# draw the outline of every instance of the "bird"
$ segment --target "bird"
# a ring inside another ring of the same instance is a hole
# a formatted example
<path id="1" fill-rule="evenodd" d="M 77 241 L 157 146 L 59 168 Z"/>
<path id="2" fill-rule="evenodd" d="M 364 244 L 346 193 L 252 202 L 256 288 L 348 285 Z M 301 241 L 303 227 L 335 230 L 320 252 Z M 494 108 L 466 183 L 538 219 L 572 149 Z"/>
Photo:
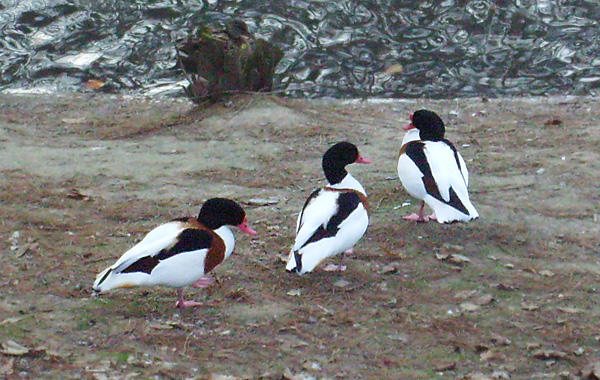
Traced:
<path id="1" fill-rule="evenodd" d="M 249 39 L 254 39 L 254 37 L 249 31 L 247 24 L 243 20 L 239 19 L 235 19 L 227 23 L 224 33 L 232 40 L 236 41 L 240 45 L 248 42 L 244 37 L 251 38 Z"/>
<path id="2" fill-rule="evenodd" d="M 196 287 L 206 287 L 212 280 L 207 274 L 231 255 L 235 244 L 234 235 L 228 226 L 235 226 L 244 232 L 253 235 L 258 234 L 249 225 L 244 209 L 235 201 L 224 198 L 211 198 L 203 204 L 197 217 L 182 217 L 158 226 L 146 234 L 144 238 L 121 256 L 115 263 L 98 274 L 93 284 L 93 291 L 101 293 L 120 288 L 160 285 L 177 288 L 178 299 L 175 307 L 182 308 L 199 306 L 203 303 L 183 299 L 183 287 L 192 284 Z"/>
<path id="3" fill-rule="evenodd" d="M 436 220 L 440 223 L 449 223 L 461 221 L 469 221 L 480 216 L 471 202 L 468 191 L 469 175 L 467 167 L 464 160 L 453 144 L 445 138 L 445 126 L 440 116 L 433 111 L 422 109 L 410 115 L 411 123 L 403 129 L 408 131 L 403 140 L 403 144 L 400 151 L 397 168 L 399 178 L 406 191 L 412 196 L 421 200 L 419 214 L 415 213 L 402 217 L 406 220 L 421 222 L 426 222 L 430 219 Z M 425 203 L 435 212 L 431 216 L 427 217 L 423 215 Z"/>
<path id="4" fill-rule="evenodd" d="M 329 185 L 313 191 L 305 202 L 297 220 L 295 242 L 289 254 L 286 266 L 286 271 L 301 274 L 309 273 L 323 260 L 343 252 L 350 254 L 353 247 L 362 237 L 367 229 L 369 222 L 367 193 L 363 187 L 345 168 L 348 164 L 357 163 L 368 164 L 372 161 L 361 156 L 358 149 L 353 143 L 343 141 L 331 146 L 324 154 L 322 160 L 322 167 Z M 343 266 L 330 265 L 323 269 L 328 271 L 345 270 Z"/>

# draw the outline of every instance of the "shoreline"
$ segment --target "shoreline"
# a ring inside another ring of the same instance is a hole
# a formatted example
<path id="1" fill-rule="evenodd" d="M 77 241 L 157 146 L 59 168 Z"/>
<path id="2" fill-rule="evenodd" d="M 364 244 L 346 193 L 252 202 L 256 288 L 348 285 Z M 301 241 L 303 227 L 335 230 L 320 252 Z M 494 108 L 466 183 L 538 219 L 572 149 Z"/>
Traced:
<path id="1" fill-rule="evenodd" d="M 600 358 L 598 322 L 600 207 L 600 100 L 594 98 L 413 100 L 388 102 L 289 99 L 270 96 L 242 96 L 206 109 L 189 102 L 95 94 L 75 96 L 0 95 L 0 212 L 4 217 L 0 223 L 1 311 L 0 345 L 10 341 L 23 347 L 16 356 L 1 356 L 1 370 L 26 378 L 175 378 L 252 380 L 361 378 L 435 380 L 495 378 L 576 378 Z M 186 289 L 186 293 L 206 306 L 182 311 L 172 307 L 174 290 L 160 287 L 127 289 L 92 298 L 90 288 L 95 275 L 158 224 L 185 215 L 196 215 L 203 200 L 216 196 L 229 197 L 243 204 L 251 226 L 260 233 L 255 237 L 237 235 L 233 256 L 212 272 L 219 281 L 207 289 Z M 347 168 L 366 187 L 372 207 L 369 229 L 345 262 L 347 270 L 337 274 L 318 269 L 302 277 L 286 273 L 283 261 L 293 243 L 296 215 L 313 189 L 324 184 L 320 157 L 334 141 L 352 140 L 372 163 Z M 403 190 L 396 173 L 399 146 L 409 114 L 419 107 L 435 109 L 446 122 L 447 136 L 460 150 L 470 171 L 470 196 L 481 217 L 469 223 L 448 224 L 403 222 L 402 216 L 418 209 L 418 203 Z"/>

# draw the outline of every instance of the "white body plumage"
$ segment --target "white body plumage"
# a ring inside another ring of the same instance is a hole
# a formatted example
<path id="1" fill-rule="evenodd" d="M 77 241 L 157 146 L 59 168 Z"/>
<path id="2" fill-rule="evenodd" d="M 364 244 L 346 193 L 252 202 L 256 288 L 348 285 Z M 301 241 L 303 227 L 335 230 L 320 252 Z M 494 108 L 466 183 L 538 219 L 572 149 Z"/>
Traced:
<path id="1" fill-rule="evenodd" d="M 352 210 L 344 209 L 348 203 L 340 200 L 345 197 L 354 197 L 360 198 L 357 192 L 326 188 L 318 190 L 314 198 L 310 199 L 298 217 L 297 226 L 297 233 L 294 245 L 289 255 L 286 270 L 295 270 L 300 274 L 312 271 L 321 261 L 351 249 L 362 237 L 366 231 L 369 223 L 368 213 L 363 202 L 358 202 Z M 319 231 L 332 230 L 332 219 L 344 215 L 343 220 L 333 228 L 338 230 L 332 234 L 309 242 Z M 301 264 L 297 262 L 297 258 L 301 260 Z M 350 190 L 359 190 L 355 188 Z"/>
<path id="2" fill-rule="evenodd" d="M 189 227 L 185 222 L 173 221 L 157 227 L 151 231 L 137 244 L 121 256 L 116 263 L 104 270 L 97 276 L 93 286 L 94 291 L 104 292 L 117 288 L 140 286 L 160 285 L 174 287 L 182 287 L 194 283 L 205 275 L 205 265 L 208 248 L 182 252 L 162 260 L 148 273 L 142 271 L 122 272 L 137 261 L 146 257 L 155 257 L 163 250 L 172 247 L 176 242 L 182 231 Z M 224 255 L 225 259 L 231 255 L 235 244 L 234 235 L 227 226 L 223 226 L 214 231 L 225 243 Z"/>
<path id="3" fill-rule="evenodd" d="M 406 146 L 399 158 L 397 167 L 398 175 L 404 187 L 410 195 L 424 201 L 434 212 L 438 222 L 443 223 L 458 221 L 468 221 L 478 217 L 479 215 L 469 199 L 468 189 L 469 173 L 463 158 L 460 153 L 456 152 L 444 141 L 413 141 L 408 142 L 412 148 L 422 150 L 422 155 L 406 153 Z"/>

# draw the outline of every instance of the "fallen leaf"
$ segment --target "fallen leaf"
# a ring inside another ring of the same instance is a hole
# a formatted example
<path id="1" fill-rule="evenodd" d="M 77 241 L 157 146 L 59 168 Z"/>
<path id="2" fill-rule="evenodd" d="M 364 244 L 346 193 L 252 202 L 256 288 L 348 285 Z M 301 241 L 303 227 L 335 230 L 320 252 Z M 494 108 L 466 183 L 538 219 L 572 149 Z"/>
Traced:
<path id="1" fill-rule="evenodd" d="M 474 300 L 474 303 L 478 305 L 483 306 L 490 304 L 494 299 L 491 295 L 487 295 L 487 294 L 479 297 Z"/>
<path id="2" fill-rule="evenodd" d="M 295 289 L 288 291 L 286 294 L 290 296 L 300 296 L 301 294 L 301 289 Z"/>
<path id="3" fill-rule="evenodd" d="M 25 318 L 26 317 L 12 317 L 4 319 L 1 323 L 0 321 L 0 325 L 2 325 L 16 323 Z"/>
<path id="4" fill-rule="evenodd" d="M 460 304 L 461 311 L 462 310 L 466 312 L 473 312 L 478 310 L 481 308 L 480 306 L 470 302 L 467 302 Z"/>
<path id="5" fill-rule="evenodd" d="M 476 290 L 466 290 L 456 293 L 454 296 L 455 299 L 466 299 L 471 297 L 478 293 L 478 291 Z"/>
<path id="6" fill-rule="evenodd" d="M 492 380 L 491 378 L 480 373 L 475 373 L 467 375 L 466 379 L 471 380 Z"/>
<path id="7" fill-rule="evenodd" d="M 438 260 L 443 261 L 448 261 L 452 263 L 461 265 L 465 263 L 470 263 L 471 261 L 469 258 L 463 255 L 457 254 L 451 253 L 453 254 L 441 253 L 436 253 L 435 255 Z"/>
<path id="8" fill-rule="evenodd" d="M 463 255 L 457 254 L 451 254 L 449 260 L 451 262 L 457 264 L 470 263 L 471 261 L 469 258 Z"/>
<path id="9" fill-rule="evenodd" d="M 581 375 L 583 380 L 600 380 L 600 362 L 597 362 L 589 364 L 581 370 Z"/>
<path id="10" fill-rule="evenodd" d="M 326 314 L 333 315 L 333 312 L 330 310 L 320 305 L 316 305 L 316 307 L 323 311 Z"/>
<path id="11" fill-rule="evenodd" d="M 511 340 L 501 335 L 496 333 L 492 333 L 491 336 L 491 340 L 495 345 L 502 346 L 507 346 L 511 344 Z"/>
<path id="12" fill-rule="evenodd" d="M 386 302 L 385 302 L 384 306 L 385 305 L 389 307 L 393 307 L 397 305 L 398 303 L 398 302 L 397 298 L 394 298 Z"/>
<path id="13" fill-rule="evenodd" d="M 276 197 L 261 198 L 255 197 L 257 198 L 252 198 L 246 202 L 249 205 L 258 206 L 262 206 L 273 205 L 279 203 L 279 199 Z"/>
<path id="14" fill-rule="evenodd" d="M 397 341 L 401 343 L 408 343 L 409 339 L 410 338 L 406 335 L 402 334 L 394 334 L 392 335 L 388 335 L 388 337 L 389 339 Z"/>
<path id="15" fill-rule="evenodd" d="M 552 277 L 556 274 L 548 270 L 543 270 L 539 272 L 539 275 L 546 277 Z"/>
<path id="16" fill-rule="evenodd" d="M 321 371 L 322 369 L 322 367 L 316 362 L 306 362 L 303 364 L 303 368 L 307 369 L 305 370 Z"/>
<path id="17" fill-rule="evenodd" d="M 86 82 L 86 88 L 90 89 L 97 90 L 101 88 L 105 85 L 105 82 L 100 80 L 95 79 L 91 79 Z"/>
<path id="18" fill-rule="evenodd" d="M 14 231 L 10 237 L 8 239 L 9 242 L 14 246 L 19 244 L 19 240 L 21 236 L 21 235 L 20 231 Z"/>
<path id="19" fill-rule="evenodd" d="M 486 344 L 479 343 L 475 345 L 475 351 L 479 353 L 484 352 L 490 350 L 490 346 Z"/>
<path id="20" fill-rule="evenodd" d="M 562 371 L 558 373 L 558 376 L 560 379 L 564 379 L 571 380 L 575 378 L 569 371 Z"/>
<path id="21" fill-rule="evenodd" d="M 233 290 L 226 294 L 225 297 L 229 299 L 234 300 L 243 301 L 248 299 L 249 297 L 249 293 L 244 289 L 242 288 L 238 288 L 240 289 Z"/>
<path id="22" fill-rule="evenodd" d="M 80 117 L 76 118 L 64 118 L 60 120 L 66 124 L 78 124 L 83 123 L 87 120 L 86 119 L 85 117 Z"/>
<path id="23" fill-rule="evenodd" d="M 11 340 L 8 341 L 2 344 L 2 348 L 0 349 L 0 353 L 7 355 L 16 356 L 21 356 L 26 354 L 31 350 Z"/>
<path id="24" fill-rule="evenodd" d="M 216 374 L 211 374 L 210 380 L 238 380 L 242 379 L 235 376 L 231 376 Z"/>
<path id="25" fill-rule="evenodd" d="M 282 380 L 310 380 L 317 379 L 314 377 L 309 375 L 301 374 L 303 373 L 297 374 L 293 374 L 289 368 L 286 368 L 283 373 Z"/>
<path id="26" fill-rule="evenodd" d="M 333 283 L 333 286 L 344 288 L 350 285 L 350 282 L 346 280 L 342 279 Z"/>
<path id="27" fill-rule="evenodd" d="M 26 254 L 30 249 L 31 245 L 29 244 L 25 244 L 21 246 L 15 251 L 15 256 L 18 257 L 20 257 Z"/>
<path id="28" fill-rule="evenodd" d="M 157 322 L 149 322 L 147 325 L 148 328 L 155 330 L 170 330 L 176 327 L 172 325 L 167 323 Z"/>
<path id="29" fill-rule="evenodd" d="M 0 375 L 9 375 L 13 373 L 14 371 L 14 358 L 9 358 L 0 368 Z"/>
<path id="30" fill-rule="evenodd" d="M 390 250 L 384 247 L 382 247 L 382 249 L 386 256 L 388 256 L 399 259 L 406 259 L 406 255 L 403 253 L 397 250 Z M 394 264 L 396 263 L 392 263 L 390 264 Z"/>
<path id="31" fill-rule="evenodd" d="M 528 304 L 523 302 L 522 304 L 521 302 L 521 306 L 523 310 L 532 311 L 539 309 L 539 305 L 533 304 Z"/>
<path id="32" fill-rule="evenodd" d="M 510 379 L 511 377 L 509 373 L 505 371 L 495 370 L 494 372 L 493 370 L 492 376 L 491 374 L 492 379 Z"/>
<path id="33" fill-rule="evenodd" d="M 443 261 L 449 258 L 450 256 L 450 254 L 435 253 L 436 259 Z"/>
<path id="34" fill-rule="evenodd" d="M 75 188 L 71 188 L 67 193 L 67 198 L 71 198 L 72 199 L 88 201 L 91 200 L 91 197 L 80 192 L 81 191 Z"/>
<path id="35" fill-rule="evenodd" d="M 499 283 L 494 286 L 499 290 L 508 291 L 514 291 L 519 289 L 519 288 L 511 284 Z"/>
<path id="36" fill-rule="evenodd" d="M 39 353 L 43 353 L 47 356 L 59 358 L 57 357 L 66 357 L 71 355 L 68 352 L 67 354 L 59 352 L 55 349 L 49 347 L 45 345 L 40 345 L 33 350 L 31 351 Z"/>
<path id="37" fill-rule="evenodd" d="M 538 350 L 534 352 L 532 356 L 537 359 L 544 360 L 560 359 L 564 359 L 568 357 L 568 355 L 566 352 L 555 350 Z"/>
<path id="38" fill-rule="evenodd" d="M 446 371 L 453 370 L 456 368 L 456 363 L 454 362 L 439 362 L 435 364 L 434 365 L 434 370 L 437 372 L 442 372 Z"/>
<path id="39" fill-rule="evenodd" d="M 558 125 L 562 125 L 563 123 L 562 119 L 554 118 L 552 119 L 548 119 L 550 120 L 545 121 L 544 125 L 548 126 L 552 125 L 556 126 Z"/>
<path id="40" fill-rule="evenodd" d="M 480 361 L 485 362 L 492 361 L 490 360 L 502 359 L 503 357 L 502 355 L 498 353 L 491 350 L 490 350 L 480 353 Z"/>
<path id="41" fill-rule="evenodd" d="M 460 252 L 460 251 L 464 251 L 464 246 L 456 244 L 444 243 L 443 246 L 443 248 Z"/>
<path id="42" fill-rule="evenodd" d="M 565 313 L 570 314 L 575 314 L 580 313 L 580 310 L 575 308 L 565 307 L 559 307 L 558 310 Z"/>
<path id="43" fill-rule="evenodd" d="M 382 267 L 381 272 L 381 274 L 386 274 L 393 273 L 397 272 L 398 268 L 394 265 L 393 264 L 389 264 Z"/>

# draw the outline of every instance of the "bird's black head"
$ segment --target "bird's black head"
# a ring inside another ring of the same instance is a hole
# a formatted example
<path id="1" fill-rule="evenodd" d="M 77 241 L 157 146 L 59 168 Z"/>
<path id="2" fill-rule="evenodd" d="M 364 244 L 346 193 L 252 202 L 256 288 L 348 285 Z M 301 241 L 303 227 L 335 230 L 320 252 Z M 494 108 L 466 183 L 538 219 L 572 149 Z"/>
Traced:
<path id="1" fill-rule="evenodd" d="M 231 38 L 236 39 L 240 38 L 242 36 L 252 36 L 249 32 L 247 24 L 243 20 L 235 19 L 227 24 L 226 30 L 226 34 L 230 36 Z"/>
<path id="2" fill-rule="evenodd" d="M 358 149 L 354 144 L 347 142 L 339 142 L 328 149 L 323 156 L 323 166 L 326 163 L 335 165 L 343 167 L 349 164 L 353 163 L 357 161 L 359 157 L 359 153 Z"/>
<path id="3" fill-rule="evenodd" d="M 239 204 L 232 200 L 223 198 L 213 198 L 206 201 L 203 205 L 198 216 L 198 220 L 207 227 L 214 230 L 226 225 L 238 226 L 244 222 L 246 217 L 244 209 Z"/>
<path id="4" fill-rule="evenodd" d="M 445 134 L 445 127 L 443 122 L 439 115 L 432 111 L 422 109 L 414 112 L 411 118 L 413 126 L 418 129 L 421 140 L 436 141 L 444 140 Z"/>
<path id="5" fill-rule="evenodd" d="M 323 156 L 322 165 L 325 175 L 330 184 L 336 184 L 342 181 L 347 174 L 345 167 L 346 165 L 354 163 L 370 163 L 371 161 L 360 156 L 358 148 L 354 144 L 347 142 L 339 142 L 328 149 Z"/>

